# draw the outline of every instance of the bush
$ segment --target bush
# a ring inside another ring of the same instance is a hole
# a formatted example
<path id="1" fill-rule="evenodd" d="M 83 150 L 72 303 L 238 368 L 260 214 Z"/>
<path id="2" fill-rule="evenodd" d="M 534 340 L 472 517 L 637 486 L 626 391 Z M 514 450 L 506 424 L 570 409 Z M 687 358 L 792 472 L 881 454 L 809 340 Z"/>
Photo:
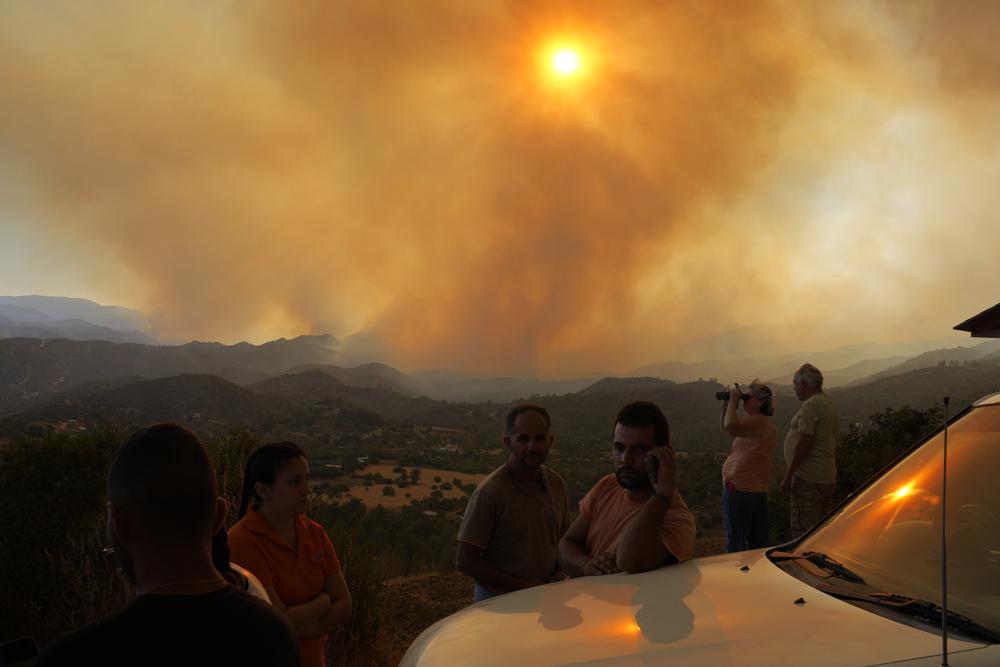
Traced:
<path id="1" fill-rule="evenodd" d="M 389 648 L 378 641 L 381 627 L 382 610 L 385 606 L 383 600 L 383 584 L 386 579 L 385 569 L 373 545 L 356 545 L 344 536 L 331 534 L 331 538 L 338 550 L 342 563 L 342 571 L 352 598 L 352 615 L 348 623 L 331 633 L 325 647 L 327 664 L 354 667 L 373 667 L 388 664 L 387 655 Z"/>
<path id="2" fill-rule="evenodd" d="M 60 596 L 76 596 L 67 586 L 63 564 L 75 552 L 82 555 L 84 537 L 91 539 L 97 525 L 103 525 L 106 476 L 114 451 L 123 438 L 124 431 L 112 425 L 105 425 L 81 435 L 47 434 L 43 439 L 23 438 L 0 451 L 0 486 L 3 500 L 0 505 L 0 570 L 4 574 L 0 579 L 0 637 L 7 638 L 34 634 L 42 643 L 71 628 L 61 624 L 68 620 L 48 611 L 60 607 L 56 602 Z M 85 607 L 81 611 L 81 618 L 94 616 Z M 96 541 L 103 542 L 103 532 L 97 531 Z M 94 558 L 100 557 L 100 549 L 95 548 Z"/>
<path id="3" fill-rule="evenodd" d="M 226 499 L 228 504 L 227 527 L 231 527 L 238 519 L 239 504 L 241 500 L 243 476 L 249 456 L 260 443 L 259 438 L 247 431 L 239 431 L 220 438 L 204 440 L 203 444 L 215 464 L 220 495 Z"/>

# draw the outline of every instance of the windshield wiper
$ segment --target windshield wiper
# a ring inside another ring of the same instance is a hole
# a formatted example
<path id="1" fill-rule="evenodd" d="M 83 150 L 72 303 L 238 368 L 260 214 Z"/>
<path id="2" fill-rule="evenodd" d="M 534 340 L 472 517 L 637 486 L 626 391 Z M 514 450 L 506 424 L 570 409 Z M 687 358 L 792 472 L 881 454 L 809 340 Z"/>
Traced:
<path id="1" fill-rule="evenodd" d="M 920 621 L 936 628 L 940 628 L 942 611 L 941 606 L 929 601 L 890 593 L 852 594 L 827 589 L 829 595 L 847 601 L 864 602 L 891 609 L 912 619 Z M 968 636 L 985 640 L 992 643 L 1000 643 L 1000 635 L 970 618 L 949 610 L 947 617 L 949 629 Z"/>
<path id="2" fill-rule="evenodd" d="M 803 557 L 811 563 L 824 570 L 846 581 L 858 584 L 865 584 L 864 580 L 861 576 L 849 569 L 841 563 L 820 552 L 811 551 L 805 553 Z"/>
<path id="3" fill-rule="evenodd" d="M 940 606 L 930 601 L 897 594 L 882 592 L 865 583 L 862 577 L 834 559 L 820 552 L 810 551 L 800 554 L 788 552 L 771 551 L 768 557 L 775 563 L 805 561 L 841 580 L 862 586 L 864 588 L 846 587 L 837 584 L 828 579 L 814 586 L 820 591 L 842 600 L 865 603 L 898 612 L 899 614 L 939 629 L 941 624 L 942 610 Z M 963 635 L 993 643 L 1000 643 L 1000 634 L 970 618 L 949 610 L 947 617 L 948 627 Z"/>
<path id="4" fill-rule="evenodd" d="M 848 582 L 862 585 L 866 582 L 862 577 L 828 555 L 815 551 L 809 551 L 802 554 L 796 554 L 775 551 L 770 554 L 773 561 L 805 560 L 822 570 Z"/>

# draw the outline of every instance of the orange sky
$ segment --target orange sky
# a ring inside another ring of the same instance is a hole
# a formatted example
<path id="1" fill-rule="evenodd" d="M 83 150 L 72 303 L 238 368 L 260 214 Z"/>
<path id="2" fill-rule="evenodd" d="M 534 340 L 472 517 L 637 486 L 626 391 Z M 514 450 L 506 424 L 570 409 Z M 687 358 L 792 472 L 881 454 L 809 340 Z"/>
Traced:
<path id="1" fill-rule="evenodd" d="M 1000 14 L 991 3 L 531 2 L 157 2 L 0 2 L 0 294 L 43 293 L 80 296 L 146 310 L 164 339 L 256 340 L 327 331 L 403 369 L 447 367 L 468 372 L 559 376 L 730 352 L 697 346 L 696 341 L 726 333 L 747 354 L 820 349 L 846 343 L 942 337 L 952 325 L 1000 300 L 996 287 L 1000 64 Z M 579 76 L 557 79 L 544 57 L 561 44 L 579 49 Z"/>

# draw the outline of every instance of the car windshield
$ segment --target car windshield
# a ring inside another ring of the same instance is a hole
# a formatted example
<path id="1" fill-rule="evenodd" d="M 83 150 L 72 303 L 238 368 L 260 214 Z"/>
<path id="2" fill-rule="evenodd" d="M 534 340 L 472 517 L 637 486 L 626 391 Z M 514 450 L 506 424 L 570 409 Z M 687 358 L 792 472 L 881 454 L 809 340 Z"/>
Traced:
<path id="1" fill-rule="evenodd" d="M 868 585 L 891 593 L 941 604 L 941 492 L 943 433 L 939 433 L 853 499 L 794 550 L 798 556 L 817 551 L 861 576 Z M 1000 434 L 1000 404 L 976 407 L 948 428 L 948 476 L 946 514 L 949 610 L 967 617 L 996 633 L 1000 632 Z"/>

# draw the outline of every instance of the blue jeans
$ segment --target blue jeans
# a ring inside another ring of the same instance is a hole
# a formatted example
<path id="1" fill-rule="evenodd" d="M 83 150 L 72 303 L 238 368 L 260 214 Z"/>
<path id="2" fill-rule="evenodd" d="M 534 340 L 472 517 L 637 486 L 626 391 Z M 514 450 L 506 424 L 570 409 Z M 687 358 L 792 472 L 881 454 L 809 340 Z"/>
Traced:
<path id="1" fill-rule="evenodd" d="M 768 541 L 767 492 L 746 492 L 724 487 L 722 497 L 723 520 L 727 539 L 727 553 L 767 547 Z"/>
<path id="2" fill-rule="evenodd" d="M 478 582 L 474 582 L 474 603 L 482 601 L 499 595 L 482 586 Z"/>

